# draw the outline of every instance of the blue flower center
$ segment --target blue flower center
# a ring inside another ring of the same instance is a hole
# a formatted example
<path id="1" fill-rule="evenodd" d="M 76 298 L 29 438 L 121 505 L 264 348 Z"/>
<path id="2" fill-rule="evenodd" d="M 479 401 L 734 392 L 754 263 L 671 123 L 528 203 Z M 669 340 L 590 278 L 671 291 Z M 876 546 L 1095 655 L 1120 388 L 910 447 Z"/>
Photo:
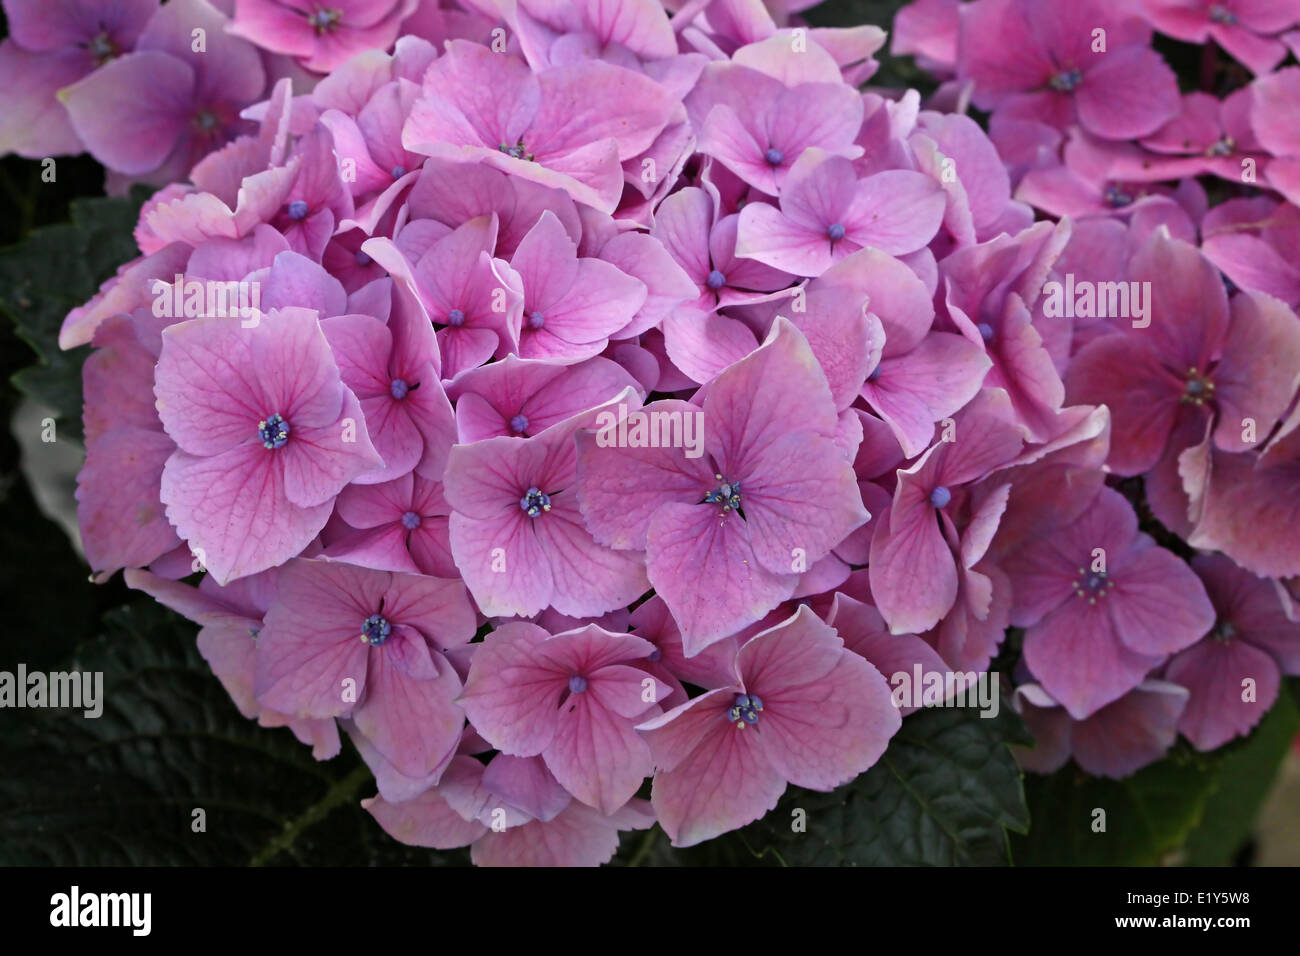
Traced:
<path id="1" fill-rule="evenodd" d="M 709 274 L 706 280 L 706 284 L 709 289 L 716 292 L 726 284 L 726 277 L 721 271 L 714 269 Z"/>
<path id="2" fill-rule="evenodd" d="M 1221 137 L 1213 144 L 1204 151 L 1208 157 L 1224 157 L 1229 156 L 1236 150 L 1236 142 L 1234 138 L 1225 134 Z"/>
<path id="3" fill-rule="evenodd" d="M 303 220 L 308 215 L 309 209 L 308 204 L 302 200 L 296 200 L 288 204 L 288 215 L 290 219 L 297 221 Z"/>
<path id="4" fill-rule="evenodd" d="M 1117 184 L 1109 184 L 1104 195 L 1104 199 L 1107 204 L 1113 208 L 1122 208 L 1130 204 L 1134 201 L 1132 195 L 1126 192 Z"/>
<path id="5" fill-rule="evenodd" d="M 977 328 L 982 338 L 986 342 L 991 341 L 995 335 L 993 327 L 987 323 L 978 323 Z"/>
<path id="6" fill-rule="evenodd" d="M 201 131 L 207 133 L 213 131 L 219 124 L 217 116 L 209 110 L 204 109 L 199 111 L 195 116 L 193 121 L 195 126 Z"/>
<path id="7" fill-rule="evenodd" d="M 846 229 L 844 225 L 838 222 L 830 225 L 827 229 L 827 236 L 833 242 L 843 239 L 846 234 Z"/>
<path id="8" fill-rule="evenodd" d="M 545 512 L 550 511 L 552 506 L 550 496 L 542 492 L 537 487 L 530 487 L 520 501 L 520 507 L 530 518 L 534 518 Z"/>
<path id="9" fill-rule="evenodd" d="M 737 694 L 728 713 L 728 719 L 740 729 L 744 729 L 748 725 L 757 724 L 759 714 L 763 709 L 763 704 L 760 698 L 754 694 Z"/>
<path id="10" fill-rule="evenodd" d="M 1226 9 L 1224 6 L 1216 4 L 1209 9 L 1209 19 L 1213 22 L 1219 23 L 1227 25 L 1232 25 L 1237 23 L 1237 16 L 1231 11 Z"/>
<path id="11" fill-rule="evenodd" d="M 451 309 L 447 316 L 447 325 L 454 327 L 458 327 L 463 326 L 466 317 L 464 311 L 458 308 Z"/>
<path id="12" fill-rule="evenodd" d="M 410 390 L 410 386 L 406 381 L 399 378 L 394 378 L 390 384 L 390 393 L 395 400 L 400 400 L 404 399 Z"/>
<path id="13" fill-rule="evenodd" d="M 412 531 L 418 528 L 421 524 L 422 519 L 420 515 L 413 511 L 407 511 L 402 516 L 401 523 L 406 530 Z"/>
<path id="14" fill-rule="evenodd" d="M 874 382 L 879 379 L 883 368 L 878 364 L 869 374 L 867 378 L 867 382 Z"/>
<path id="15" fill-rule="evenodd" d="M 1076 596 L 1087 598 L 1089 604 L 1095 604 L 1099 598 L 1104 598 L 1110 589 L 1114 587 L 1114 581 L 1103 571 L 1088 571 L 1083 568 L 1079 568 L 1077 577 L 1072 586 Z"/>
<path id="16" fill-rule="evenodd" d="M 317 7 L 315 11 L 307 15 L 308 24 L 313 27 L 318 36 L 336 29 L 342 18 L 342 11 L 335 9 Z"/>
<path id="17" fill-rule="evenodd" d="M 523 434 L 527 429 L 529 425 L 529 420 L 524 414 L 520 413 L 512 417 L 509 423 L 511 430 L 517 434 Z"/>
<path id="18" fill-rule="evenodd" d="M 784 155 L 782 151 L 774 147 L 770 147 L 765 151 L 764 156 L 765 161 L 771 166 L 779 166 L 784 160 Z"/>
<path id="19" fill-rule="evenodd" d="M 521 140 L 514 145 L 502 144 L 498 146 L 499 151 L 513 158 L 530 161 L 534 159 L 533 154 L 529 153 Z"/>
<path id="20" fill-rule="evenodd" d="M 373 260 L 366 252 L 359 250 L 355 253 L 354 257 L 358 266 L 365 267 L 370 265 Z"/>
<path id="21" fill-rule="evenodd" d="M 391 624 L 381 614 L 374 614 L 364 620 L 361 627 L 361 640 L 371 646 L 380 646 L 390 637 L 392 630 Z"/>
<path id="22" fill-rule="evenodd" d="M 528 315 L 527 320 L 529 328 L 536 330 L 540 329 L 544 326 L 545 320 L 544 314 L 539 311 L 533 311 Z"/>
<path id="23" fill-rule="evenodd" d="M 102 65 L 117 56 L 117 51 L 112 40 L 106 31 L 100 33 L 87 43 L 86 47 L 97 65 Z"/>
<path id="24" fill-rule="evenodd" d="M 731 510 L 739 511 L 741 504 L 741 482 L 724 479 L 722 474 L 715 474 L 715 479 L 720 482 L 719 486 L 714 490 L 707 492 L 704 497 L 703 503 L 709 503 L 722 504 L 724 513 Z"/>
<path id="25" fill-rule="evenodd" d="M 396 180 L 405 175 L 407 171 L 405 167 L 401 165 L 397 165 L 392 168 L 391 173 L 392 178 Z"/>
<path id="26" fill-rule="evenodd" d="M 1214 382 L 1207 376 L 1194 367 L 1187 369 L 1184 392 L 1180 399 L 1182 403 L 1201 407 L 1208 401 L 1213 400 L 1216 386 Z"/>
<path id="27" fill-rule="evenodd" d="M 1222 643 L 1226 643 L 1232 640 L 1237 634 L 1237 630 L 1231 621 L 1224 619 L 1219 619 L 1210 634 L 1211 638 Z"/>
<path id="28" fill-rule="evenodd" d="M 951 501 L 952 495 L 949 489 L 944 486 L 937 486 L 932 491 L 929 497 L 930 502 L 933 507 L 937 509 L 941 509 L 947 506 Z"/>
<path id="29" fill-rule="evenodd" d="M 652 662 L 658 662 L 662 656 L 661 650 L 657 647 L 655 647 L 646 658 Z"/>
<path id="30" fill-rule="evenodd" d="M 1072 92 L 1083 82 L 1083 73 L 1077 69 L 1066 69 L 1055 74 L 1049 79 L 1048 84 L 1052 89 L 1062 92 Z"/>
<path id="31" fill-rule="evenodd" d="M 269 450 L 282 448 L 288 442 L 290 433 L 290 426 L 280 414 L 273 414 L 258 424 L 258 435 L 265 448 Z"/>
<path id="32" fill-rule="evenodd" d="M 584 693 L 588 688 L 588 681 L 584 676 L 578 675 L 573 675 L 569 678 L 568 687 L 571 693 L 576 694 Z"/>

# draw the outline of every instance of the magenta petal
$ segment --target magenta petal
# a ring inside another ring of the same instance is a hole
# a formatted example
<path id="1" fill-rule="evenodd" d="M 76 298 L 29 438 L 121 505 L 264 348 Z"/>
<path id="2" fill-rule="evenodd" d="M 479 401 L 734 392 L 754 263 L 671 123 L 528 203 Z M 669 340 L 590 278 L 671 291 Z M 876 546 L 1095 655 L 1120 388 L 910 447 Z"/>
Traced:
<path id="1" fill-rule="evenodd" d="M 928 445 L 934 433 L 934 423 L 958 410 L 977 393 L 992 362 L 984 351 L 962 336 L 951 333 L 930 332 L 914 350 L 897 358 L 882 360 L 879 376 L 864 385 L 863 396 L 888 424 L 908 457 L 916 456 Z"/>
<path id="2" fill-rule="evenodd" d="M 1027 630 L 1024 646 L 1025 663 L 1045 689 L 1064 706 L 1074 719 L 1083 719 L 1138 685 L 1149 670 L 1160 662 L 1161 658 L 1143 655 L 1128 650 L 1116 635 L 1108 609 L 1073 599 Z"/>
<path id="3" fill-rule="evenodd" d="M 630 431 L 640 422 L 645 429 L 658 420 L 653 416 L 676 415 L 685 423 L 687 415 L 698 421 L 704 416 L 700 408 L 684 401 L 667 400 L 625 414 L 611 411 L 596 431 L 584 430 L 577 433 L 578 463 L 578 498 L 586 524 L 597 541 L 617 549 L 645 550 L 649 523 L 660 507 L 671 502 L 697 504 L 714 480 L 704 456 L 688 457 L 689 449 L 665 447 L 617 447 L 620 421 Z"/>
<path id="4" fill-rule="evenodd" d="M 176 534 L 166 519 L 159 498 L 160 482 L 164 465 L 176 446 L 165 434 L 154 430 L 135 427 L 122 427 L 111 430 L 88 445 L 85 465 L 78 477 L 78 524 L 87 560 L 94 572 L 110 572 L 121 568 L 147 565 L 176 544 Z"/>
<path id="5" fill-rule="evenodd" d="M 1115 633 L 1128 648 L 1140 654 L 1155 656 L 1174 652 L 1190 645 L 1211 629 L 1215 619 L 1215 612 L 1198 579 L 1187 565 L 1170 552 L 1148 541 L 1146 547 L 1139 547 L 1123 558 L 1112 555 L 1110 568 L 1116 585 L 1105 600 L 1112 603 L 1111 611 Z"/>
<path id="6" fill-rule="evenodd" d="M 293 505 L 286 493 L 283 473 L 260 444 L 250 443 L 217 455 L 200 459 L 178 450 L 171 455 L 163 471 L 160 497 L 167 509 L 167 517 L 181 538 L 189 543 L 197 558 L 222 583 L 275 566 L 301 553 L 323 528 L 332 510 L 332 501 L 304 508 Z"/>
<path id="7" fill-rule="evenodd" d="M 382 647 L 367 650 L 370 655 L 364 699 L 354 710 L 353 719 L 357 727 L 386 759 L 403 775 L 415 777 L 432 772 L 448 758 L 459 742 L 464 724 L 464 712 L 454 701 L 461 688 L 459 678 L 445 660 L 438 662 L 436 676 L 430 674 L 427 664 L 422 667 L 402 658 L 422 654 L 427 660 L 429 651 L 421 636 L 412 631 L 392 636 Z"/>
<path id="8" fill-rule="evenodd" d="M 1122 333 L 1104 336 L 1088 344 L 1076 354 L 1066 377 L 1066 397 L 1071 404 L 1105 404 L 1111 409 L 1111 447 L 1108 465 L 1121 475 L 1139 474 L 1154 466 L 1164 451 L 1177 414 L 1184 383 L 1168 370 L 1158 354 L 1139 339 L 1137 330 L 1132 334 Z"/>
<path id="9" fill-rule="evenodd" d="M 285 713 L 315 717 L 337 716 L 350 712 L 353 706 L 346 681 L 354 681 L 357 697 L 364 692 L 366 685 L 368 647 L 357 639 L 358 627 L 332 639 L 324 639 L 316 633 L 303 633 L 303 629 L 285 625 L 268 625 L 259 636 L 256 659 L 258 699 L 262 705 Z"/>
<path id="10" fill-rule="evenodd" d="M 1132 139 L 1152 133 L 1178 113 L 1180 104 L 1176 78 L 1159 53 L 1145 47 L 1136 46 L 1110 51 L 1087 70 L 1075 96 L 1081 125 L 1090 132 L 1108 139 Z"/>
<path id="11" fill-rule="evenodd" d="M 665 318 L 662 325 L 665 348 L 669 357 L 680 370 L 694 381 L 702 383 L 711 381 L 728 367 L 746 356 L 759 345 L 752 330 L 741 321 L 713 312 L 704 312 L 684 306 Z"/>
<path id="12" fill-rule="evenodd" d="M 1257 434 L 1267 434 L 1285 413 L 1294 395 L 1296 383 L 1292 370 L 1300 367 L 1300 321 L 1289 307 L 1273 298 L 1255 293 L 1244 293 L 1235 297 L 1231 303 L 1232 317 L 1216 375 L 1215 399 L 1219 409 L 1219 419 L 1214 438 L 1216 446 L 1226 451 L 1239 452 L 1250 450 L 1254 444 L 1243 440 L 1242 433 L 1248 421 L 1253 421 Z"/>
<path id="13" fill-rule="evenodd" d="M 301 507 L 312 507 L 324 502 L 330 502 L 346 484 L 384 464 L 370 442 L 361 405 L 351 392 L 344 390 L 344 400 L 338 421 L 318 428 L 300 427 L 294 433 L 281 459 L 285 494 L 289 501 Z"/>
<path id="14" fill-rule="evenodd" d="M 560 723 L 558 702 L 570 676 L 539 647 L 549 637 L 540 627 L 525 623 L 509 623 L 494 630 L 475 654 L 460 702 L 474 727 L 496 748 L 517 756 L 534 756 L 543 752 L 551 743 Z"/>
<path id="15" fill-rule="evenodd" d="M 552 586 L 549 604 L 561 613 L 580 617 L 600 614 L 626 606 L 649 589 L 641 554 L 612 550 L 597 543 L 584 522 L 583 515 L 572 495 L 557 496 L 553 500 L 552 510 L 538 521 L 535 529 L 539 544 L 549 556 Z"/>
<path id="16" fill-rule="evenodd" d="M 685 653 L 689 657 L 758 619 L 791 595 L 798 578 L 795 574 L 773 574 L 758 563 L 750 544 L 749 533 L 742 519 L 733 514 L 720 517 L 716 506 L 667 503 L 651 519 L 647 537 L 648 552 L 647 569 L 651 585 L 664 600 L 681 628 Z"/>
<path id="17" fill-rule="evenodd" d="M 880 672 L 863 658 L 846 650 L 837 634 L 804 605 L 791 619 L 751 639 L 739 652 L 738 664 L 746 691 L 760 695 L 764 706 L 756 728 L 763 737 L 765 754 L 775 770 L 795 785 L 821 790 L 832 790 L 866 770 L 878 760 L 902 720 L 891 699 L 887 682 Z"/>
<path id="18" fill-rule="evenodd" d="M 467 821 L 454 811 L 436 789 L 431 789 L 413 799 L 393 804 L 378 796 L 362 801 L 362 805 L 391 837 L 405 844 L 443 850 L 467 846 L 489 831 L 477 821 Z"/>
<path id="19" fill-rule="evenodd" d="M 594 867 L 608 862 L 619 847 L 619 829 L 644 829 L 654 824 L 653 816 L 641 808 L 645 801 L 634 801 L 614 815 L 607 816 L 577 801 L 572 801 L 558 816 L 546 823 L 535 821 L 499 832 L 489 830 L 485 838 L 474 843 L 471 858 L 476 866 L 509 866 Z"/>
<path id="20" fill-rule="evenodd" d="M 755 475 L 744 482 L 743 506 L 754 554 L 765 569 L 782 574 L 794 569 L 794 562 L 801 557 L 805 566 L 822 558 L 851 532 L 871 517 L 863 506 L 853 470 L 841 450 L 832 443 L 816 441 L 805 435 L 793 434 L 773 442 L 753 466 Z M 798 460 L 801 468 L 793 474 L 783 472 L 784 462 Z"/>
<path id="21" fill-rule="evenodd" d="M 512 509 L 493 519 L 472 518 L 455 511 L 451 516 L 449 526 L 451 547 L 456 564 L 480 608 L 486 613 L 497 616 L 532 615 L 549 605 L 553 587 L 550 565 L 546 553 L 531 524 L 532 520 L 520 509 L 516 500 Z"/>
<path id="22" fill-rule="evenodd" d="M 713 728 L 704 735 L 692 751 L 671 770 L 658 770 L 654 779 L 651 798 L 660 823 L 676 847 L 692 846 L 758 819 L 774 807 L 786 787 L 786 782 L 770 762 L 761 734 L 741 731 L 725 720 L 725 710 L 731 704 L 728 698 L 712 705 Z"/>
<path id="23" fill-rule="evenodd" d="M 937 523 L 935 510 L 921 491 L 904 485 L 900 491 L 893 512 L 876 516 L 877 527 L 871 546 L 870 579 L 877 606 L 895 634 L 923 632 L 934 626 L 953 606 L 958 594 L 958 575 L 954 556 Z"/>
<path id="24" fill-rule="evenodd" d="M 83 148 L 63 104 L 55 98 L 58 91 L 74 83 L 87 73 L 87 59 L 78 51 L 34 53 L 19 46 L 11 38 L 0 42 L 0 86 L 6 90 L 6 108 L 0 120 L 0 152 L 13 153 L 30 158 L 76 153 Z"/>
<path id="25" fill-rule="evenodd" d="M 834 597 L 827 621 L 839 633 L 847 648 L 873 665 L 895 687 L 895 675 L 904 674 L 910 681 L 914 675 L 914 668 L 919 665 L 922 673 L 934 672 L 942 674 L 949 670 L 948 664 L 922 638 L 906 634 L 891 634 L 883 618 L 875 607 L 856 600 L 840 591 Z M 914 705 L 907 704 L 898 709 L 904 717 L 918 708 Z"/>
<path id="26" fill-rule="evenodd" d="M 107 167 L 130 176 L 146 173 L 158 168 L 172 151 L 189 122 L 196 77 L 188 63 L 161 51 L 135 52 L 112 61 L 60 94 L 73 126 L 89 152 Z"/>
<path id="27" fill-rule="evenodd" d="M 1248 733 L 1274 704 L 1280 685 L 1280 673 L 1276 662 L 1267 653 L 1241 640 L 1221 641 L 1210 637 L 1176 655 L 1165 669 L 1165 679 L 1190 690 L 1190 699 L 1178 722 L 1178 730 L 1198 749 L 1204 751 L 1216 749 L 1235 737 Z"/>
<path id="28" fill-rule="evenodd" d="M 546 822 L 555 818 L 571 803 L 572 798 L 549 771 L 541 757 L 524 758 L 498 753 L 483 771 L 482 786 L 506 802 L 539 821 Z"/>
<path id="29" fill-rule="evenodd" d="M 1183 688 L 1164 681 L 1147 680 L 1130 693 L 1102 709 L 1074 727 L 1072 740 L 1075 760 L 1088 774 L 1122 779 L 1163 756 L 1173 744 L 1180 724 L 1180 716 L 1188 702 L 1188 694 Z"/>
<path id="30" fill-rule="evenodd" d="M 633 687 L 638 691 L 645 672 L 629 668 L 607 668 L 592 676 L 587 692 L 572 695 L 561 710 L 555 736 L 545 753 L 546 764 L 561 784 L 578 799 L 606 813 L 612 813 L 634 796 L 641 783 L 652 771 L 649 748 L 633 728 L 631 721 L 607 708 L 595 688 L 600 682 L 618 678 L 606 671 L 630 671 L 633 676 Z"/>

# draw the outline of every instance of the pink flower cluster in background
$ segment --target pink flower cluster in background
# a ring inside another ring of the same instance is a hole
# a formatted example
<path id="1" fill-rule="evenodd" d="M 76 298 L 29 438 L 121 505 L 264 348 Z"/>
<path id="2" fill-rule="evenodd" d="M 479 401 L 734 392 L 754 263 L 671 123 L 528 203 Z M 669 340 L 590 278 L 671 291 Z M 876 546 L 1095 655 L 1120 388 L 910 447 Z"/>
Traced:
<path id="1" fill-rule="evenodd" d="M 201 625 L 199 648 L 246 717 L 289 728 L 324 760 L 349 737 L 376 776 L 369 812 L 394 838 L 435 849 L 468 846 L 479 864 L 601 864 L 613 855 L 621 832 L 660 824 L 677 846 L 693 845 L 763 817 L 789 785 L 830 791 L 873 766 L 916 703 L 899 700 L 895 675 L 985 673 L 1000 655 L 1038 747 L 1020 754 L 1027 768 L 1123 776 L 1164 755 L 1179 734 L 1206 751 L 1250 731 L 1300 664 L 1300 265 L 1300 66 L 1280 66 L 1296 44 L 1300 5 L 1286 2 L 919 0 L 899 13 L 892 42 L 943 80 L 934 97 L 872 86 L 883 29 L 807 27 L 795 2 L 429 2 L 238 0 L 223 12 L 205 2 L 28 4 L 6 0 L 13 34 L 0 56 L 43 63 L 24 96 L 54 91 L 67 112 L 0 144 L 32 156 L 82 145 L 117 175 L 167 184 L 143 208 L 135 234 L 141 253 L 64 322 L 62 346 L 94 346 L 84 368 L 87 459 L 77 485 L 82 542 L 96 576 L 115 574 Z M 1151 32 L 1223 49 L 1249 72 L 1229 94 L 1179 91 Z"/>

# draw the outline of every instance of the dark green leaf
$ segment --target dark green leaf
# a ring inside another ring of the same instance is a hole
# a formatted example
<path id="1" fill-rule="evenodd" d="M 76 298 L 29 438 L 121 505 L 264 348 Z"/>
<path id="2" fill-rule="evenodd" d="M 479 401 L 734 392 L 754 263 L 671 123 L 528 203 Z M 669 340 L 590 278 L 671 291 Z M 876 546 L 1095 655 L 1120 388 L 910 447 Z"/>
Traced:
<path id="1" fill-rule="evenodd" d="M 1225 748 L 1218 762 L 1216 778 L 1217 786 L 1205 805 L 1201 823 L 1192 833 L 1187 843 L 1187 863 L 1193 865 L 1228 866 L 1254 829 L 1260 807 L 1270 790 L 1285 756 L 1300 727 L 1300 712 L 1293 697 L 1284 686 L 1277 701 L 1250 736 Z"/>
<path id="2" fill-rule="evenodd" d="M 76 670 L 103 671 L 104 709 L 97 720 L 69 710 L 4 710 L 0 748 L 0 865 L 241 865 L 250 863 L 316 865 L 442 864 L 465 861 L 466 853 L 435 854 L 396 843 L 357 805 L 360 799 L 375 793 L 371 775 L 349 749 L 332 761 L 318 763 L 287 729 L 264 729 L 240 715 L 195 650 L 193 627 L 157 605 L 143 600 L 108 614 L 105 634 L 80 650 Z M 206 832 L 191 831 L 196 808 L 206 813 Z"/>
<path id="3" fill-rule="evenodd" d="M 1018 865 L 1156 865 L 1168 861 L 1168 855 L 1178 850 L 1201 820 L 1207 800 L 1214 788 L 1214 759 L 1179 746 L 1168 757 L 1120 781 L 1085 776 L 1074 764 L 1048 776 L 1031 775 L 1025 784 L 1033 824 L 1027 836 L 1012 839 L 1013 857 Z M 1093 830 L 1097 810 L 1104 811 L 1105 832 Z"/>
<path id="4" fill-rule="evenodd" d="M 36 363 L 13 376 L 15 387 L 54 410 L 60 433 L 81 437 L 81 366 L 89 349 L 62 352 L 58 346 L 58 332 L 68 311 L 88 301 L 119 266 L 139 254 L 131 232 L 148 191 L 137 188 L 130 197 L 75 200 L 71 207 L 72 222 L 38 228 L 17 245 L 0 250 L 0 310 L 9 316 L 18 334 L 36 354 Z"/>

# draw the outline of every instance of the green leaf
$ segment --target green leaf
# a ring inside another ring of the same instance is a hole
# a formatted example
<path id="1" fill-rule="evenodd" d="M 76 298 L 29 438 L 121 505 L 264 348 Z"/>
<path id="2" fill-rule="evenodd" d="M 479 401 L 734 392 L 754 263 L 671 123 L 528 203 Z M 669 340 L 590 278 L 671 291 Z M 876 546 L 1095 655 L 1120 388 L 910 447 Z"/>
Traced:
<path id="1" fill-rule="evenodd" d="M 20 597 L 6 602 L 4 627 L 0 629 L 0 668 L 10 670 L 19 659 L 32 669 L 49 670 L 69 656 L 80 639 L 92 632 L 100 612 L 97 606 L 101 593 L 88 580 L 89 572 L 62 530 L 43 517 L 23 477 L 15 471 L 0 476 L 0 577 L 8 593 Z"/>
<path id="2" fill-rule="evenodd" d="M 931 708 L 909 715 L 878 764 L 844 787 L 827 794 L 791 787 L 772 812 L 738 834 L 750 853 L 750 859 L 791 865 L 1006 865 L 1009 861 L 1007 830 L 1023 832 L 1029 824 L 1020 772 L 1007 744 L 1025 740 L 1023 726 L 1004 702 L 996 718 L 981 718 L 977 710 L 964 708 Z M 794 831 L 799 809 L 806 813 L 806 832 Z"/>
<path id="3" fill-rule="evenodd" d="M 1121 781 L 1087 776 L 1073 764 L 1049 776 L 1032 775 L 1025 784 L 1033 824 L 1027 836 L 1012 839 L 1013 858 L 1018 865 L 1157 865 L 1168 861 L 1168 856 L 1179 849 L 1202 818 L 1206 802 L 1215 787 L 1215 759 L 1180 745 L 1166 758 Z M 1104 810 L 1105 832 L 1093 830 L 1096 810 Z"/>
<path id="4" fill-rule="evenodd" d="M 89 300 L 120 265 L 140 254 L 131 233 L 148 190 L 138 186 L 129 197 L 84 199 L 71 203 L 72 221 L 37 229 L 16 245 L 0 250 L 0 310 L 9 316 L 19 337 L 36 352 L 36 363 L 13 376 L 15 387 L 53 410 L 61 433 L 81 437 L 81 367 L 89 350 L 85 347 L 66 352 L 58 349 L 58 333 L 67 312 Z"/>
<path id="5" fill-rule="evenodd" d="M 1187 863 L 1191 865 L 1224 866 L 1231 864 L 1237 852 L 1249 838 L 1254 828 L 1259 810 L 1271 789 L 1285 755 L 1300 728 L 1300 711 L 1293 696 L 1284 685 L 1273 707 L 1249 736 L 1228 746 L 1221 752 L 1216 775 L 1217 786 L 1205 804 L 1200 826 L 1193 831 L 1187 843 Z"/>
<path id="6" fill-rule="evenodd" d="M 141 600 L 106 615 L 106 633 L 79 650 L 76 669 L 103 672 L 103 714 L 96 720 L 70 710 L 6 710 L 0 753 L 0 865 L 240 865 L 251 864 L 346 865 L 452 864 L 467 861 L 465 852 L 438 854 L 401 845 L 387 836 L 359 806 L 359 800 L 374 793 L 372 777 L 350 748 L 332 761 L 318 763 L 287 729 L 264 729 L 240 715 L 196 651 L 193 627 L 162 607 Z M 205 833 L 191 830 L 197 808 L 206 812 Z"/>
<path id="7" fill-rule="evenodd" d="M 1012 840 L 1015 863 L 1027 865 L 1155 865 L 1173 862 L 1197 865 L 1228 865 L 1253 828 L 1258 811 L 1300 723 L 1300 712 L 1292 695 L 1284 692 L 1252 734 L 1212 753 L 1198 753 L 1181 740 L 1165 758 L 1120 781 L 1086 776 L 1074 763 L 1049 776 L 1031 776 L 1025 785 L 1033 822 L 1029 835 Z M 1093 831 L 1095 810 L 1105 810 L 1105 832 Z"/>

